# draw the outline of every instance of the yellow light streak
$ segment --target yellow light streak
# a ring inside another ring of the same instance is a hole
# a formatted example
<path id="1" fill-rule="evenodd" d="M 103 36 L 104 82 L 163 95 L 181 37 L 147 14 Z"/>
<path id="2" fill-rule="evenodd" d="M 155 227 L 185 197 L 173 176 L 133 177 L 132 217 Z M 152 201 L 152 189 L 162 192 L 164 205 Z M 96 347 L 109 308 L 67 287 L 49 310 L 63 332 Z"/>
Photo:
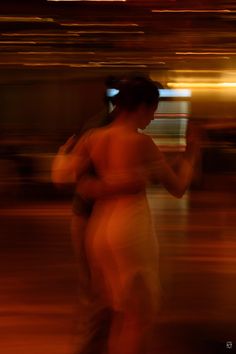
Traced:
<path id="1" fill-rule="evenodd" d="M 108 67 L 130 67 L 130 66 L 134 67 L 138 67 L 143 68 L 147 67 L 147 65 L 143 64 L 125 63 L 113 62 L 90 62 L 88 63 L 95 66 Z"/>
<path id="2" fill-rule="evenodd" d="M 69 32 L 61 34 L 59 33 L 51 33 L 53 34 L 45 33 L 4 33 L 0 34 L 3 36 L 12 37 L 32 37 L 36 36 L 55 37 L 68 37 L 69 35 L 74 36 L 79 36 L 79 34 L 77 33 L 67 33 Z"/>
<path id="3" fill-rule="evenodd" d="M 33 17 L 26 17 L 4 16 L 0 16 L 0 22 L 54 22 L 54 20 L 53 18 L 49 18 Z"/>
<path id="4" fill-rule="evenodd" d="M 88 34 L 143 34 L 146 32 L 142 31 L 116 31 L 100 30 L 88 30 L 86 31 L 69 31 L 68 33 Z"/>
<path id="5" fill-rule="evenodd" d="M 131 67 L 128 65 L 124 65 L 112 64 L 112 63 L 108 65 L 108 64 L 97 63 L 95 62 L 91 62 L 83 64 L 77 63 L 63 63 L 59 62 L 47 63 L 43 63 L 37 62 L 39 63 L 22 63 L 24 64 L 18 63 L 12 63 L 10 64 L 19 65 L 36 67 L 49 66 L 47 67 L 55 66 L 59 66 L 75 68 L 84 68 L 88 67 L 88 68 L 107 67 Z M 132 67 L 144 68 L 148 67 L 145 65 L 132 65 Z M 0 63 L 0 65 L 7 65 L 10 63 Z"/>
<path id="6" fill-rule="evenodd" d="M 226 9 L 219 10 L 209 9 L 195 10 L 191 9 L 172 10 L 167 9 L 159 10 L 154 9 L 150 11 L 154 13 L 235 13 L 236 11 L 234 11 Z"/>
<path id="7" fill-rule="evenodd" d="M 230 73 L 236 75 L 236 70 L 227 69 L 217 70 L 212 70 L 200 69 L 194 70 L 188 69 L 184 69 L 186 70 L 174 70 L 171 72 L 180 73 L 225 73 L 229 74 Z"/>
<path id="8" fill-rule="evenodd" d="M 94 26 L 101 27 L 139 27 L 139 25 L 135 23 L 73 23 L 63 22 L 65 23 L 60 23 L 60 25 L 65 26 L 71 26 L 88 27 L 96 27 Z"/>
<path id="9" fill-rule="evenodd" d="M 32 41 L 0 41 L 0 44 L 21 44 L 19 45 L 24 44 L 35 44 L 33 45 L 37 44 L 36 42 Z"/>
<path id="10" fill-rule="evenodd" d="M 52 55 L 56 54 L 71 55 L 79 55 L 83 54 L 88 55 L 95 55 L 95 52 L 65 52 L 61 51 L 49 52 L 43 52 L 39 51 L 35 52 L 31 51 L 20 51 L 22 52 L 17 52 L 17 54 L 26 55 Z"/>
<path id="11" fill-rule="evenodd" d="M 188 82 L 174 83 L 171 82 L 167 83 L 167 85 L 172 88 L 236 88 L 236 82 L 223 82 L 219 83 L 209 82 L 194 83 L 192 82 L 186 83 Z"/>
<path id="12" fill-rule="evenodd" d="M 24 63 L 21 65 L 26 66 L 68 66 L 71 64 L 67 63 L 54 62 L 52 63 Z"/>
<path id="13" fill-rule="evenodd" d="M 179 55 L 236 55 L 236 51 L 234 52 L 177 52 L 174 54 Z"/>
<path id="14" fill-rule="evenodd" d="M 49 2 L 78 2 L 82 1 L 85 2 L 83 1 L 98 2 L 125 2 L 128 0 L 46 0 Z"/>

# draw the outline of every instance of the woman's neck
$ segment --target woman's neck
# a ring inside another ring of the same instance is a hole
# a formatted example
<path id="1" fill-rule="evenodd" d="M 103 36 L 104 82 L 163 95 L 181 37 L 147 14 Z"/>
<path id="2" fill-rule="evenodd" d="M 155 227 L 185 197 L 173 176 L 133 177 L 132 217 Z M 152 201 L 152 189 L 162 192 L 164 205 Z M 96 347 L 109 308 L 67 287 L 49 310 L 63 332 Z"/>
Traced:
<path id="1" fill-rule="evenodd" d="M 137 131 L 138 128 L 137 115 L 135 112 L 131 112 L 123 111 L 118 113 L 117 114 L 117 115 L 112 124 L 112 125 L 119 126 L 124 126 L 128 129 Z"/>

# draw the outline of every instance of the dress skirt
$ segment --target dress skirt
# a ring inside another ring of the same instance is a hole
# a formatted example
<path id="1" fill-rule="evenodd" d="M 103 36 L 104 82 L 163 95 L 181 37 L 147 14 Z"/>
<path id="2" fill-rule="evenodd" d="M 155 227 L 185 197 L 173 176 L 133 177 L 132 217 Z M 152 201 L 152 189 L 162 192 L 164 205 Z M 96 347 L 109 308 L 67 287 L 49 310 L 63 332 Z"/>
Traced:
<path id="1" fill-rule="evenodd" d="M 153 231 L 151 216 L 146 196 L 143 192 L 137 194 L 118 196 L 109 199 L 101 199 L 95 203 L 87 230 L 86 241 L 86 251 L 91 269 L 93 288 L 99 297 L 104 301 L 104 305 L 110 306 L 115 311 L 119 311 L 124 312 L 128 311 L 141 312 L 141 316 L 155 317 L 159 305 L 160 289 L 158 259 L 158 246 L 157 239 Z"/>

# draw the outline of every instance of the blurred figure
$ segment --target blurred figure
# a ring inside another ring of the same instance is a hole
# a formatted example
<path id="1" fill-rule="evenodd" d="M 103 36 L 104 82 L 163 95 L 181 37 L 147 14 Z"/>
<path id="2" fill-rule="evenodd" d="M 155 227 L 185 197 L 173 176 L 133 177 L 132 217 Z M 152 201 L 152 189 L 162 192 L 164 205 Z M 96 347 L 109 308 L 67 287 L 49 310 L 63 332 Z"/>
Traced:
<path id="1" fill-rule="evenodd" d="M 150 183 L 158 184 L 162 183 L 171 194 L 177 197 L 181 197 L 191 182 L 198 150 L 198 143 L 193 131 L 189 128 L 186 151 L 178 166 L 178 171 L 174 172 L 150 137 L 140 133 L 140 129 L 144 129 L 154 117 L 159 101 L 159 94 L 156 86 L 149 78 L 135 77 L 121 80 L 115 102 L 114 119 L 111 124 L 88 132 L 77 142 L 72 150 L 64 172 L 66 178 L 77 183 L 77 193 L 86 200 L 93 200 L 92 212 L 86 227 L 85 247 L 91 275 L 91 290 L 104 308 L 109 307 L 112 311 L 112 322 L 108 342 L 108 354 L 117 354 L 121 352 L 125 354 L 132 354 L 145 353 L 148 337 L 158 317 L 160 291 L 158 265 L 158 249 L 157 240 L 152 229 L 152 223 L 145 190 L 146 186 Z M 88 172 L 92 165 L 94 173 L 91 177 Z M 55 171 L 61 169 L 56 165 Z"/>
<path id="2" fill-rule="evenodd" d="M 93 193 L 91 186 L 88 186 L 89 177 L 95 176 L 95 172 L 91 163 L 85 170 L 86 181 L 87 187 L 84 186 L 84 180 L 78 179 L 73 171 L 73 150 L 78 141 L 82 144 L 85 137 L 91 132 L 86 132 L 96 127 L 106 126 L 113 121 L 114 112 L 108 113 L 107 111 L 103 111 L 91 118 L 84 126 L 79 136 L 75 135 L 69 138 L 63 146 L 61 146 L 53 163 L 52 170 L 52 179 L 55 184 L 61 186 L 69 184 L 78 184 L 74 194 L 72 208 L 71 231 L 72 243 L 76 258 L 78 281 L 78 316 L 76 320 L 76 346 L 77 348 L 76 353 L 83 354 L 103 353 L 105 349 L 110 323 L 111 315 L 110 309 L 104 304 L 100 300 L 92 290 L 91 275 L 85 248 L 85 238 L 86 228 L 92 211 L 94 200 L 97 196 L 96 190 L 101 194 L 118 192 L 130 190 L 134 192 L 140 188 L 137 183 L 126 184 L 114 186 L 106 186 L 98 180 L 93 180 Z M 84 198 L 83 193 L 87 191 L 91 195 Z"/>
<path id="3" fill-rule="evenodd" d="M 103 353 L 104 349 L 104 344 L 108 335 L 108 331 L 110 324 L 110 313 L 108 309 L 102 305 L 101 301 L 94 296 L 91 285 L 91 277 L 85 247 L 85 236 L 87 224 L 92 211 L 93 203 L 91 199 L 84 199 L 75 189 L 72 206 L 71 231 L 71 236 L 73 248 L 76 260 L 77 269 L 78 291 L 78 312 L 75 325 L 76 349 L 76 353 L 81 354 Z M 75 184 L 77 181 L 75 175 L 71 173 L 70 164 L 71 166 L 71 153 L 79 139 L 83 139 L 83 134 L 94 127 L 102 126 L 110 123 L 113 115 L 106 112 L 100 112 L 102 113 L 92 118 L 83 128 L 79 136 L 75 135 L 69 138 L 63 146 L 61 146 L 53 163 L 52 170 L 52 181 L 61 187 L 70 184 Z M 94 171 L 91 165 L 86 171 L 86 174 L 92 175 Z"/>

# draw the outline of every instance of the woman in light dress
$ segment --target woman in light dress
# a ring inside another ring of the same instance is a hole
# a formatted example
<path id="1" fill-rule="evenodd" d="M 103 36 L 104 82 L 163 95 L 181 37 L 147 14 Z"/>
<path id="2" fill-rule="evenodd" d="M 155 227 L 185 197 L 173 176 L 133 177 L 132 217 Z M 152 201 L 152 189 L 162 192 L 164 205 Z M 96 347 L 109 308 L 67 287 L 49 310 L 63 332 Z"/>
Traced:
<path id="1" fill-rule="evenodd" d="M 108 354 L 144 354 L 148 336 L 158 318 L 158 312 L 160 293 L 157 240 L 152 230 L 152 223 L 145 189 L 148 184 L 162 184 L 173 196 L 181 197 L 190 184 L 193 174 L 193 167 L 197 153 L 197 145 L 192 133 L 189 132 L 186 151 L 179 164 L 178 173 L 174 172 L 150 137 L 140 132 L 150 123 L 158 106 L 159 94 L 155 84 L 149 78 L 135 77 L 122 80 L 119 85 L 119 92 L 116 97 L 114 121 L 108 126 L 92 130 L 85 135 L 75 146 L 71 154 L 70 164 L 66 167 L 78 182 L 77 187 L 78 193 L 86 199 L 94 199 L 93 209 L 86 229 L 85 244 L 86 254 L 90 267 L 92 287 L 94 293 L 104 305 L 111 308 L 113 312 L 113 318 L 108 343 Z M 96 172 L 96 176 L 86 176 L 86 171 L 91 164 Z"/>

